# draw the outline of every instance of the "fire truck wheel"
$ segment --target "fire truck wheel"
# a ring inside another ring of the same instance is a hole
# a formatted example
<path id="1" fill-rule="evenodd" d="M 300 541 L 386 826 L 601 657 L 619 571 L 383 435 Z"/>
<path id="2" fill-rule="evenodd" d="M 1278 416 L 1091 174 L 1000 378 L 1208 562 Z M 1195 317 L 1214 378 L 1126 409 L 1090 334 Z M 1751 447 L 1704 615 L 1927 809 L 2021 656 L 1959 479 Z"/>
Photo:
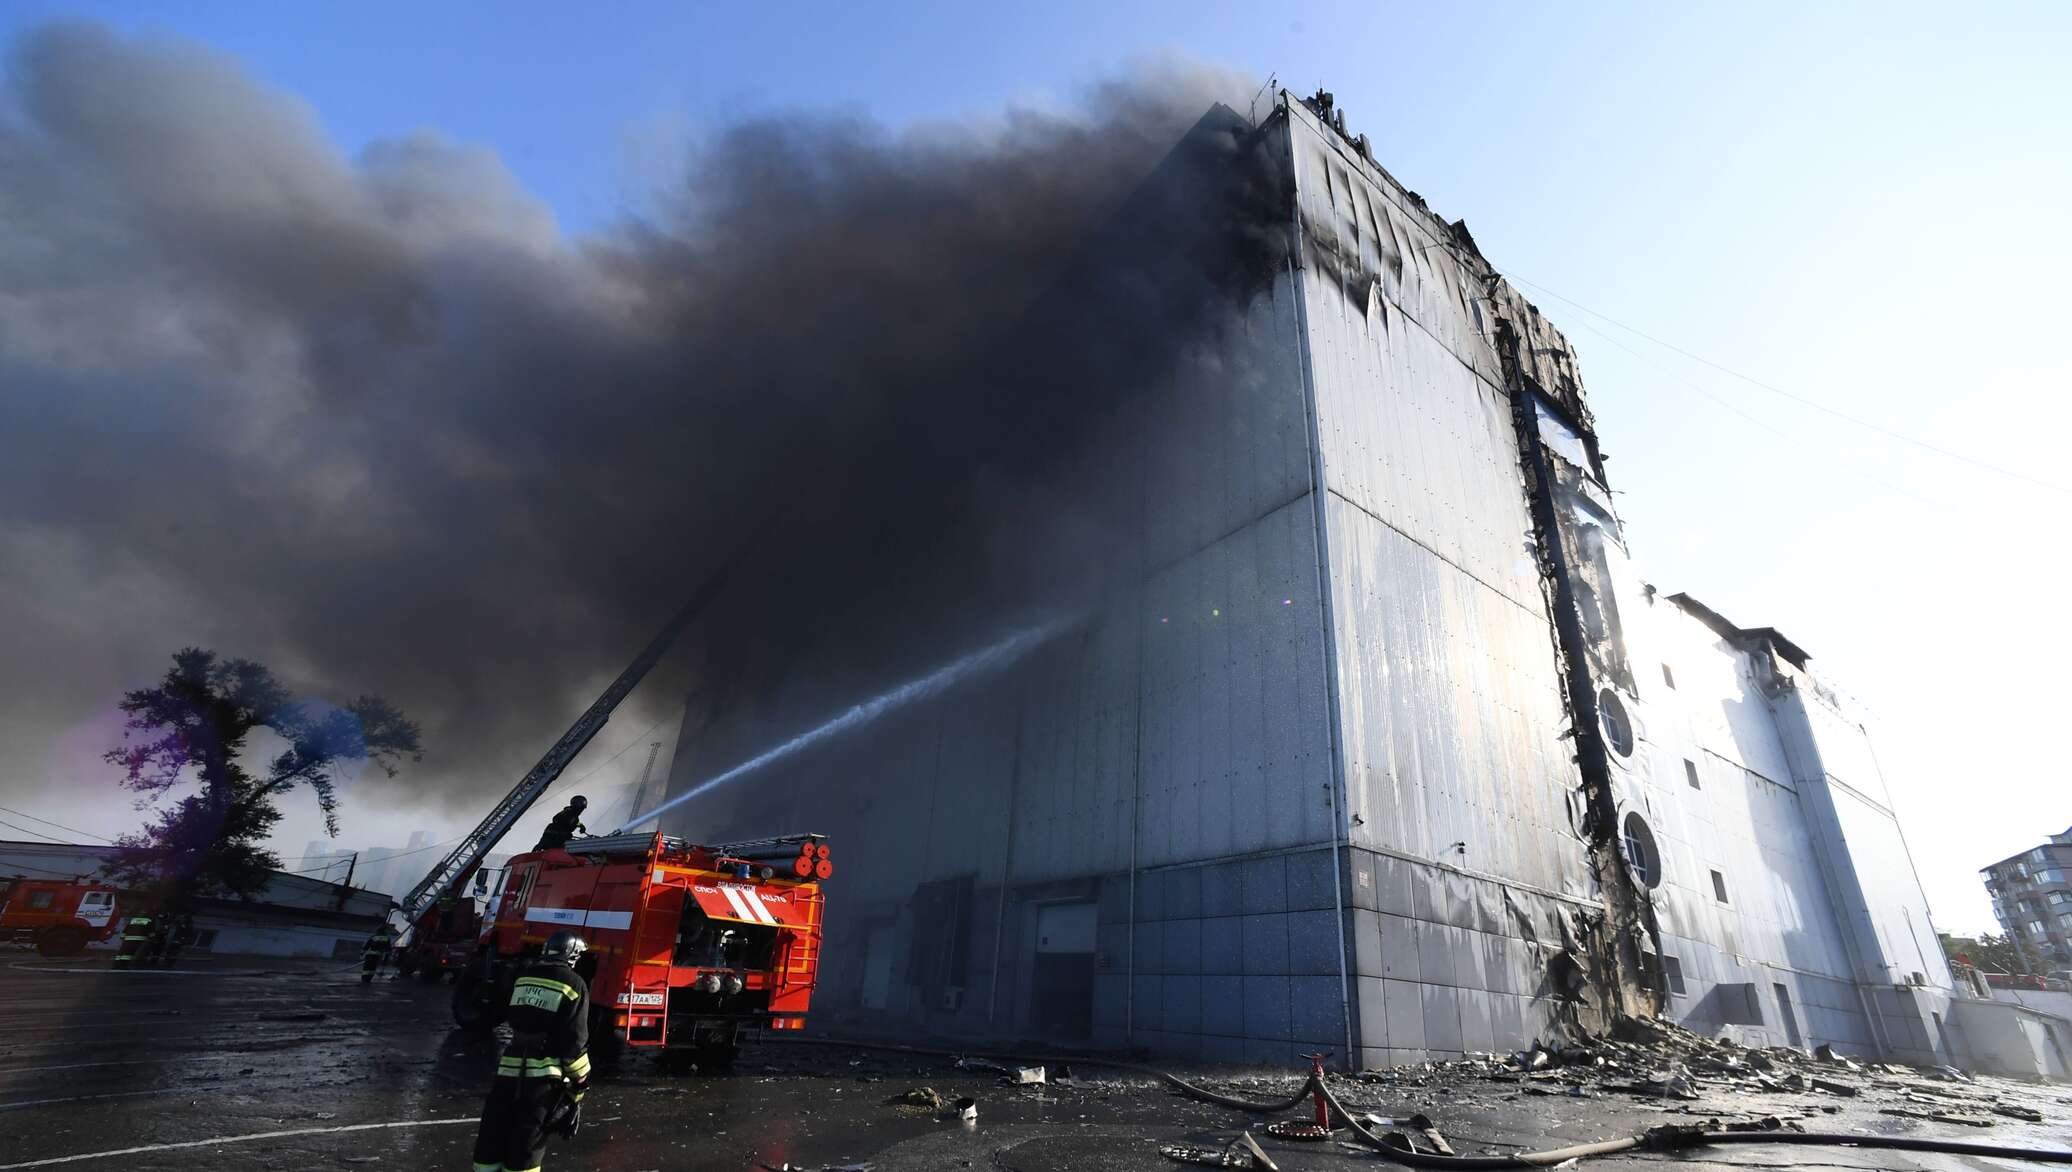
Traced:
<path id="1" fill-rule="evenodd" d="M 73 926 L 61 925 L 46 929 L 37 936 L 36 947 L 39 954 L 46 957 L 65 957 L 76 956 L 85 950 L 88 939 L 87 932 Z"/>
<path id="2" fill-rule="evenodd" d="M 474 1032 L 490 1030 L 496 1024 L 492 1010 L 493 983 L 483 980 L 473 967 L 462 971 L 457 978 L 452 1001 L 453 1016 L 457 1026 L 466 1031 Z"/>
<path id="3" fill-rule="evenodd" d="M 592 1003 L 589 1014 L 590 1053 L 594 1063 L 603 1069 L 615 1068 L 624 1053 L 625 1045 L 623 1035 L 613 1022 L 614 1015 L 610 1008 Z"/>
<path id="4" fill-rule="evenodd" d="M 701 1030 L 694 1034 L 690 1057 L 702 1074 L 723 1074 L 729 1072 L 739 1053 L 739 1028 L 730 1022 L 709 1031 Z"/>
<path id="5" fill-rule="evenodd" d="M 706 1074 L 724 1074 L 730 1072 L 739 1054 L 739 1044 L 731 1041 L 724 1043 L 701 1044 L 693 1048 L 692 1060 L 700 1072 Z"/>

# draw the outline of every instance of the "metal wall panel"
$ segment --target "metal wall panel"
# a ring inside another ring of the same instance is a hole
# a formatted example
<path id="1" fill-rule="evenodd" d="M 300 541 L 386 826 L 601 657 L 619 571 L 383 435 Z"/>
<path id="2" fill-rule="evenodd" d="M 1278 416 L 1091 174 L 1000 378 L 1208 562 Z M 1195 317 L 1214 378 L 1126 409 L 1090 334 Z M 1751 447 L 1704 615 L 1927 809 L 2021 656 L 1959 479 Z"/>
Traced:
<path id="1" fill-rule="evenodd" d="M 1027 1028 L 1034 910 L 1052 900 L 1101 902 L 1096 1035 L 1110 1038 L 1163 1021 L 1155 982 L 1146 988 L 1142 1022 L 1126 982 L 1138 945 L 1131 914 L 1131 872 L 1330 842 L 1328 726 L 1318 568 L 1292 278 L 1286 276 L 1206 340 L 1165 380 L 1122 407 L 1037 490 L 1127 529 L 1114 554 L 1137 584 L 1115 586 L 1065 631 L 1007 669 L 971 680 L 718 788 L 666 816 L 667 830 L 709 839 L 805 828 L 833 833 L 837 875 L 829 885 L 829 943 L 820 1010 L 868 1026 L 875 1013 L 951 1032 L 1004 1034 Z M 669 785 L 676 794 L 865 697 L 829 694 L 816 680 L 808 665 L 778 690 L 727 707 L 710 727 L 694 697 Z M 954 996 L 912 978 L 916 892 L 925 884 L 970 878 L 974 890 L 966 983 Z M 864 1010 L 863 974 L 875 947 L 890 974 Z M 1283 996 L 1278 1037 L 1230 1040 L 1286 1048 L 1297 1017 Z M 870 623 L 895 597 L 862 601 L 853 621 Z M 1286 956 L 1271 975 L 1289 981 Z"/>
<path id="2" fill-rule="evenodd" d="M 1567 792 L 1576 782 L 1560 737 L 1565 727 L 1550 630 L 1529 542 L 1531 525 L 1508 406 L 1470 289 L 1479 283 L 1399 189 L 1299 107 L 1292 136 L 1302 231 L 1325 239 L 1305 252 L 1306 325 L 1324 474 L 1341 717 L 1353 842 L 1579 895 L 1589 886 L 1567 810 Z"/>

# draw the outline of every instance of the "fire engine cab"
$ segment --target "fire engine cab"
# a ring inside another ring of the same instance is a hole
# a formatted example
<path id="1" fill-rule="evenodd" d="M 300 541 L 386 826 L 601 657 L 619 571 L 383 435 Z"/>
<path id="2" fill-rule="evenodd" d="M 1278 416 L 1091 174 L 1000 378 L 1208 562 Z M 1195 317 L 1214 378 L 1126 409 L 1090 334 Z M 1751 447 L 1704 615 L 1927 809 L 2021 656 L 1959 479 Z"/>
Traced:
<path id="1" fill-rule="evenodd" d="M 89 943 L 107 940 L 119 928 L 118 906 L 123 892 L 108 885 L 81 880 L 0 879 L 0 938 L 33 944 L 42 955 L 56 957 L 76 955 L 84 951 Z"/>
<path id="2" fill-rule="evenodd" d="M 824 835 L 803 834 L 709 847 L 658 833 L 635 833 L 574 840 L 565 847 L 514 856 L 492 919 L 485 926 L 476 962 L 459 975 L 454 998 L 455 1020 L 466 1029 L 496 1025 L 520 966 L 556 931 L 574 928 L 590 947 L 578 967 L 591 987 L 593 1037 L 659 1050 L 665 1060 L 686 1059 L 705 1069 L 723 1068 L 734 1060 L 743 1028 L 802 1029 L 817 976 L 824 897 L 820 886 L 834 871 Z"/>

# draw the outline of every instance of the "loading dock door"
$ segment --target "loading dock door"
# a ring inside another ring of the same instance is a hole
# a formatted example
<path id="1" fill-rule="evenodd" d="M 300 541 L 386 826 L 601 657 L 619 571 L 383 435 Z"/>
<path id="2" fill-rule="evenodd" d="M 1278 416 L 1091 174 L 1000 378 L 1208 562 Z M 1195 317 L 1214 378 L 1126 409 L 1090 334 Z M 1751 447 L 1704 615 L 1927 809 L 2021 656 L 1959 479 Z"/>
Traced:
<path id="1" fill-rule="evenodd" d="M 1095 962 L 1097 905 L 1091 902 L 1040 905 L 1037 916 L 1035 960 L 1032 984 L 1031 1025 L 1044 1038 L 1086 1038 L 1091 1032 Z"/>

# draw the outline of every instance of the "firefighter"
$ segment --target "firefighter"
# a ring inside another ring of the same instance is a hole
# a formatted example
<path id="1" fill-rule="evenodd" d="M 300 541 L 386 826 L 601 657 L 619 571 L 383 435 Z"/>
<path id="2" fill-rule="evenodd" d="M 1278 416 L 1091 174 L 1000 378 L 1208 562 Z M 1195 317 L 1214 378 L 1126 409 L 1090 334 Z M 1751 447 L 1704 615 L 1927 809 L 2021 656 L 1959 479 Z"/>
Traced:
<path id="1" fill-rule="evenodd" d="M 549 938 L 536 961 L 524 966 L 514 984 L 505 1019 L 512 1031 L 512 1042 L 501 1058 L 482 1114 L 473 1156 L 473 1172 L 539 1172 L 548 1133 L 574 1138 L 580 1125 L 581 1105 L 589 1081 L 587 984 L 573 967 L 587 947 L 581 936 L 563 930 Z"/>
<path id="2" fill-rule="evenodd" d="M 363 946 L 361 975 L 360 979 L 363 984 L 371 984 L 376 974 L 388 958 L 392 947 L 392 941 L 388 927 L 385 923 L 369 937 Z"/>
<path id="3" fill-rule="evenodd" d="M 152 916 L 141 914 L 131 915 L 125 925 L 117 953 L 112 962 L 114 967 L 124 969 L 136 967 L 139 955 L 143 952 L 152 932 Z"/>
<path id="4" fill-rule="evenodd" d="M 562 848 L 574 837 L 587 829 L 580 820 L 587 803 L 586 798 L 579 795 L 572 798 L 562 810 L 557 813 L 547 826 L 534 850 L 538 851 Z"/>
<path id="5" fill-rule="evenodd" d="M 143 968 L 162 967 L 172 923 L 168 915 L 162 913 L 153 917 L 143 946 L 133 963 L 134 967 Z"/>
<path id="6" fill-rule="evenodd" d="M 184 913 L 170 920 L 160 960 L 160 967 L 169 969 L 174 967 L 182 950 L 194 940 L 194 926 L 190 915 Z"/>

